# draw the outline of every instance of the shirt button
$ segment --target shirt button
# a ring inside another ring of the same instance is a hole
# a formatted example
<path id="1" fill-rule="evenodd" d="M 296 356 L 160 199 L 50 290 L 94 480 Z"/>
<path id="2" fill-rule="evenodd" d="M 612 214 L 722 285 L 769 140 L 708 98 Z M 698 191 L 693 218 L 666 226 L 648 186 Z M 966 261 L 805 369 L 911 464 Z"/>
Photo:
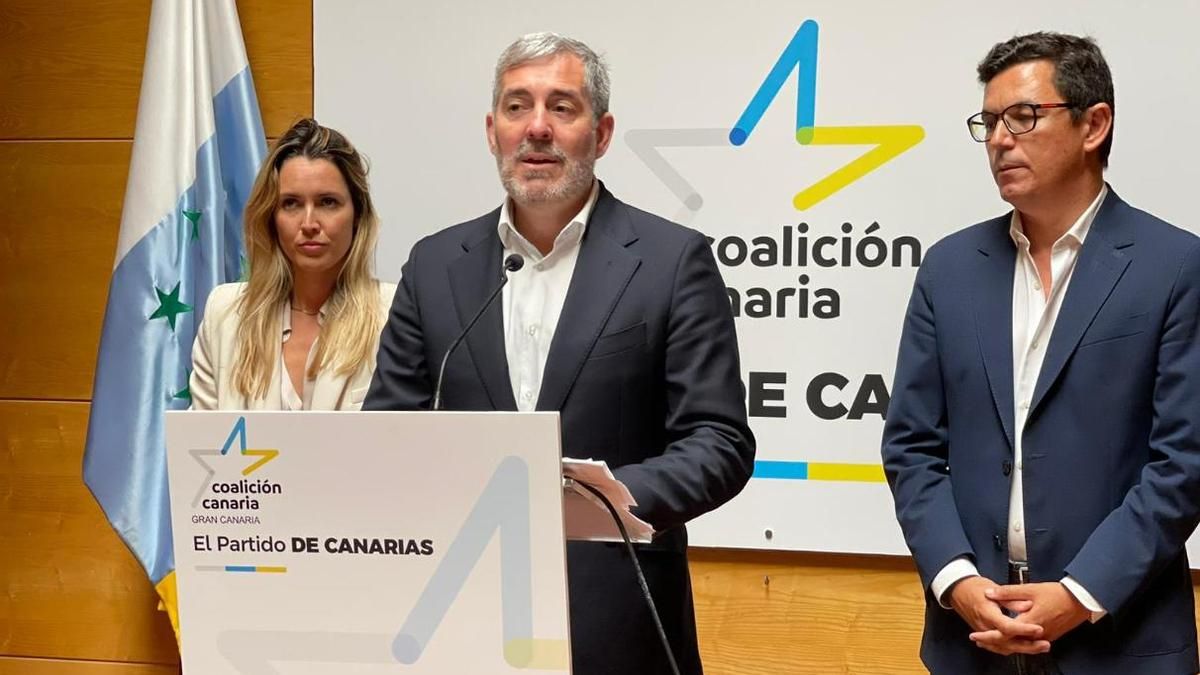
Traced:
<path id="1" fill-rule="evenodd" d="M 1016 467 L 1018 471 L 1023 471 L 1023 460 L 1016 463 Z"/>
<path id="2" fill-rule="evenodd" d="M 1039 346 L 1039 342 L 1035 340 L 1031 343 L 1031 347 L 1033 350 L 1037 350 Z"/>
<path id="3" fill-rule="evenodd" d="M 1042 286 L 1040 282 L 1041 281 L 1034 281 L 1033 285 L 1036 290 L 1041 290 Z"/>
<path id="4" fill-rule="evenodd" d="M 538 330 L 538 328 L 535 324 L 534 326 L 530 326 L 528 330 L 528 334 L 531 336 L 535 336 Z"/>
<path id="5" fill-rule="evenodd" d="M 531 399 L 531 393 L 527 391 L 521 394 L 521 399 L 527 401 Z"/>
<path id="6" fill-rule="evenodd" d="M 544 263 L 538 263 L 534 265 L 534 269 L 538 271 L 542 271 L 545 267 Z"/>
<path id="7" fill-rule="evenodd" d="M 1018 521 L 1018 522 L 1015 523 L 1013 527 L 1014 531 L 1020 533 L 1022 530 L 1022 523 Z"/>
<path id="8" fill-rule="evenodd" d="M 1023 410 L 1028 410 L 1029 408 L 1029 402 L 1027 401 L 1022 401 L 1020 404 L 1020 408 Z"/>

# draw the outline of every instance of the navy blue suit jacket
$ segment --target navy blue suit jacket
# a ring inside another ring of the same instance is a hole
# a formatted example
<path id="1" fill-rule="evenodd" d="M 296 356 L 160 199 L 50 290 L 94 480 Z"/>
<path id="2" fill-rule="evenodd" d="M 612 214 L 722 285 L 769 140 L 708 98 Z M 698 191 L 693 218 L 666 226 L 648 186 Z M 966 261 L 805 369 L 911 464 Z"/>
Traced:
<path id="1" fill-rule="evenodd" d="M 607 461 L 640 504 L 636 512 L 662 532 L 653 543 L 639 548 L 639 559 L 683 673 L 701 673 L 687 560 L 685 522 L 729 500 L 744 487 L 753 469 L 754 438 L 747 424 L 733 316 L 710 246 L 701 234 L 621 203 L 602 186 L 587 227 L 544 371 L 537 411 L 560 411 L 563 455 Z M 430 407 L 437 368 L 448 347 L 501 279 L 502 246 L 497 231 L 499 209 L 421 240 L 413 247 L 380 342 L 377 367 L 363 410 L 416 410 Z M 670 671 L 625 551 L 616 545 L 570 542 L 567 551 L 574 671 L 577 675 L 617 673 L 655 674 Z M 443 387 L 443 406 L 449 410 L 517 410 L 506 361 L 500 301 L 495 302 L 448 362 Z"/>
<path id="2" fill-rule="evenodd" d="M 1194 674 L 1198 669 L 1192 586 L 1184 546 L 1200 514 L 1200 239 L 1127 204 L 1110 190 L 1082 247 L 1037 380 L 1023 436 L 1023 481 L 1028 560 L 1033 581 L 1057 581 L 1070 574 L 1110 613 L 1096 624 L 1084 623 L 1054 643 L 1051 651 L 1064 674 Z M 906 317 L 883 441 L 883 458 L 899 521 L 925 587 L 951 559 L 967 555 L 990 580 L 1006 583 L 1008 509 L 1014 430 L 1012 319 L 1012 289 L 1016 253 L 1006 215 L 952 234 L 930 249 L 919 271 Z M 922 658 L 933 673 L 1003 673 L 1008 660 L 979 649 L 968 640 L 969 626 L 952 611 L 941 608 L 928 592 Z"/>

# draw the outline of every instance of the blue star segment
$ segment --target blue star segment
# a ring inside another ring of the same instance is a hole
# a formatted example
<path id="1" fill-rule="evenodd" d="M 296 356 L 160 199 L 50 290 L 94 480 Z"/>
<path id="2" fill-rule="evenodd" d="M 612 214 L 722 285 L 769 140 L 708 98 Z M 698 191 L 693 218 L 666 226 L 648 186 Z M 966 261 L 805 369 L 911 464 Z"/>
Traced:
<path id="1" fill-rule="evenodd" d="M 158 308 L 150 315 L 148 321 L 160 318 L 165 318 L 173 332 L 175 329 L 177 316 L 182 313 L 192 312 L 193 308 L 179 300 L 180 284 L 178 282 L 168 294 L 155 286 L 159 304 Z"/>
<path id="2" fill-rule="evenodd" d="M 248 475 L 279 455 L 279 449 L 251 449 L 247 447 L 246 432 L 246 422 L 244 417 L 239 417 L 219 454 L 226 455 L 233 445 L 235 440 L 239 441 L 240 455 L 261 457 L 243 470 L 242 475 Z"/>
<path id="3" fill-rule="evenodd" d="M 247 447 L 246 418 L 240 416 L 220 449 L 194 449 L 189 451 L 195 461 L 201 465 L 207 474 L 191 505 L 195 508 L 201 501 L 211 485 L 217 470 L 214 464 L 221 457 L 226 456 L 237 442 L 240 455 L 255 458 L 253 462 L 240 471 L 242 476 L 247 476 L 277 457 L 281 452 L 277 449 L 255 449 Z"/>
<path id="4" fill-rule="evenodd" d="M 731 144 L 739 147 L 745 143 L 794 69 L 798 78 L 796 109 L 796 129 L 809 129 L 815 126 L 816 74 L 819 28 L 817 22 L 810 19 L 803 22 L 728 135 Z"/>
<path id="5" fill-rule="evenodd" d="M 181 214 L 191 223 L 191 234 L 190 239 L 194 241 L 199 240 L 199 222 L 202 212 L 184 209 Z"/>

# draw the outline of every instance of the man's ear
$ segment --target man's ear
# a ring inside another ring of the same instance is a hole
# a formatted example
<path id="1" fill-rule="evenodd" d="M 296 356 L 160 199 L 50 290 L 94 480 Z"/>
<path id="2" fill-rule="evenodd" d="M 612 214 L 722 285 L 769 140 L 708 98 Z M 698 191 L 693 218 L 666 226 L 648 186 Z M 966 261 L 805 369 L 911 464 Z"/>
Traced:
<path id="1" fill-rule="evenodd" d="M 615 120 L 613 116 L 610 112 L 606 112 L 601 118 L 597 124 L 596 129 L 596 141 L 597 145 L 596 154 L 597 158 L 603 157 L 607 150 L 611 142 L 614 133 L 615 125 Z"/>
<path id="2" fill-rule="evenodd" d="M 486 118 L 485 129 L 487 141 L 489 149 L 493 156 L 497 156 L 498 151 L 494 131 L 494 119 L 492 113 L 487 113 Z"/>
<path id="3" fill-rule="evenodd" d="M 1086 125 L 1084 139 L 1084 148 L 1087 153 L 1096 152 L 1108 137 L 1111 131 L 1113 123 L 1113 109 L 1108 103 L 1098 103 L 1088 108 L 1085 112 L 1082 122 Z"/>

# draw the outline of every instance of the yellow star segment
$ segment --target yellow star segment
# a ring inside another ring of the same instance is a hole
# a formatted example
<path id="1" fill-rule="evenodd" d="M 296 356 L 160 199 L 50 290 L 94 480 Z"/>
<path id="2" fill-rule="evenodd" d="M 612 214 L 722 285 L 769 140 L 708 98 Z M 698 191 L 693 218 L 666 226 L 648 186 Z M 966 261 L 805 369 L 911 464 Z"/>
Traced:
<path id="1" fill-rule="evenodd" d="M 246 456 L 251 456 L 260 458 L 242 470 L 242 475 L 247 476 L 277 457 L 279 454 L 279 449 L 243 449 L 242 454 Z"/>
<path id="2" fill-rule="evenodd" d="M 504 659 L 513 668 L 540 670 L 567 670 L 570 660 L 567 640 L 559 640 L 528 638 L 508 639 L 504 644 Z"/>
<path id="3" fill-rule="evenodd" d="M 875 145 L 869 151 L 796 194 L 793 199 L 793 205 L 798 210 L 806 210 L 869 173 L 922 141 L 925 135 L 923 127 L 915 125 L 892 125 L 882 126 L 825 127 L 821 126 L 800 128 L 795 135 L 800 145 Z"/>

